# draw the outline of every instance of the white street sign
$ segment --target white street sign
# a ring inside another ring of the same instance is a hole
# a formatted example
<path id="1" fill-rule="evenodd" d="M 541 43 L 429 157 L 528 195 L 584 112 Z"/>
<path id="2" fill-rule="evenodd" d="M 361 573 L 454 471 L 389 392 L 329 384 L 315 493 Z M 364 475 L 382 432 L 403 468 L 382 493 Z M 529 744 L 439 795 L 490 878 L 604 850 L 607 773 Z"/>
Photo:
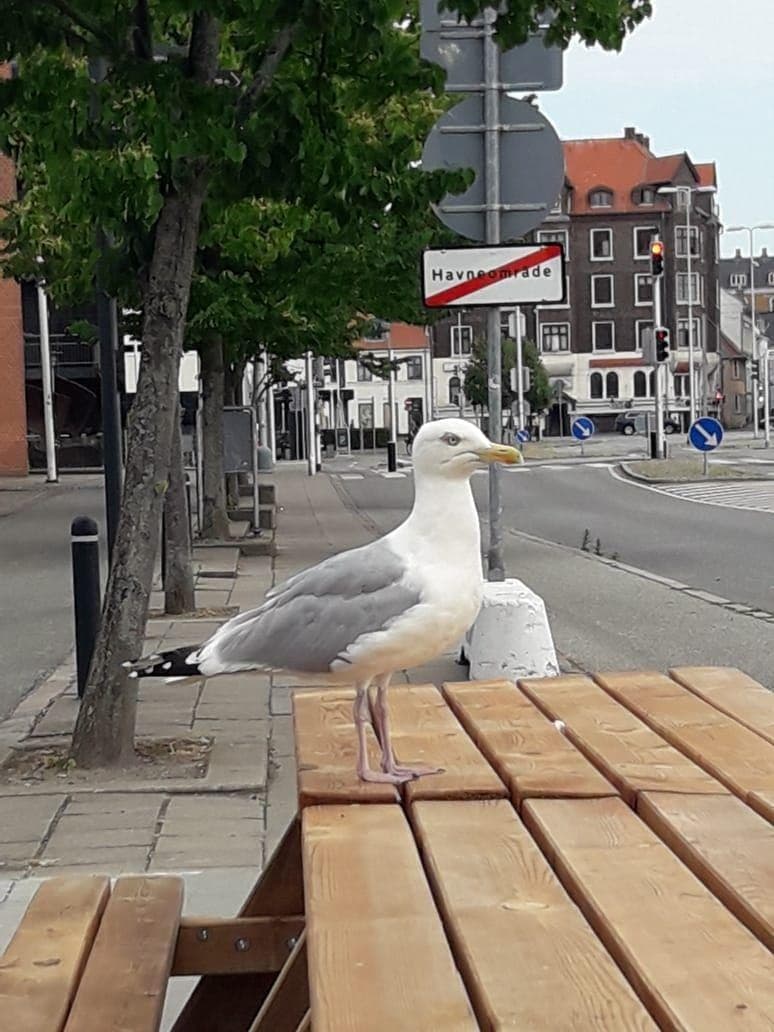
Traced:
<path id="1" fill-rule="evenodd" d="M 458 248 L 442 250 L 426 250 L 423 254 L 423 303 L 429 308 L 466 307 L 545 303 L 560 303 L 564 300 L 565 282 L 563 248 L 558 242 L 532 245 L 510 245 L 475 248 Z"/>

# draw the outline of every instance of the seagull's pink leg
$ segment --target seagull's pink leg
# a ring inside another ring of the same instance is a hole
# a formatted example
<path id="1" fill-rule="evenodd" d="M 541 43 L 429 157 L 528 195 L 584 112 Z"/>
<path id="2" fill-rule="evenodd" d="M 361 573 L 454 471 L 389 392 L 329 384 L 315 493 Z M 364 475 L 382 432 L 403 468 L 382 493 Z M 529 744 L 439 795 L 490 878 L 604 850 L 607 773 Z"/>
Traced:
<path id="1" fill-rule="evenodd" d="M 399 764 L 396 759 L 391 740 L 387 702 L 387 690 L 392 674 L 386 674 L 377 679 L 377 692 L 374 716 L 375 727 L 382 749 L 382 768 L 386 773 L 414 779 L 424 776 L 443 772 L 443 768 L 419 764 Z"/>
<path id="2" fill-rule="evenodd" d="M 394 771 L 374 771 L 370 769 L 368 760 L 366 728 L 370 721 L 368 697 L 369 680 L 358 684 L 354 706 L 354 720 L 358 738 L 357 774 L 360 779 L 367 782 L 380 783 L 401 784 L 412 778 L 411 774 Z"/>

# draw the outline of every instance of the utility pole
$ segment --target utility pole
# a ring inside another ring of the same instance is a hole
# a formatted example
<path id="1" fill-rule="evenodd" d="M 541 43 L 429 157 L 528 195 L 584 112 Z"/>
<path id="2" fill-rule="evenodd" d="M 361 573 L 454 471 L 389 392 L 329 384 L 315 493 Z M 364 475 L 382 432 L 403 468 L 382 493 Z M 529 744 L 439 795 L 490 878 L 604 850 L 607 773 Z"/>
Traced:
<path id="1" fill-rule="evenodd" d="M 308 476 L 314 476 L 317 471 L 316 436 L 315 427 L 315 396 L 313 372 L 313 360 L 312 351 L 307 351 L 305 358 L 305 362 L 307 397 L 307 444 L 306 448 L 307 454 Z"/>
<path id="2" fill-rule="evenodd" d="M 658 349 L 658 335 L 662 328 L 662 310 L 661 287 L 663 278 L 664 244 L 657 235 L 652 241 L 650 246 L 651 266 L 651 272 L 653 287 L 653 305 L 654 337 L 656 341 L 655 388 L 656 452 L 656 458 L 661 459 L 665 458 L 664 416 L 661 371 L 664 361 L 660 357 Z"/>
<path id="3" fill-rule="evenodd" d="M 389 373 L 388 388 L 389 426 L 388 457 L 388 472 L 395 472 L 397 468 L 397 436 L 395 400 L 395 371 L 393 363 L 394 355 L 392 350 L 388 350 Z"/>
<path id="4" fill-rule="evenodd" d="M 488 7 L 484 12 L 484 83 L 486 244 L 500 245 L 500 172 L 499 149 L 500 120 L 499 109 L 499 50 L 494 38 L 496 12 Z M 487 354 L 489 437 L 495 444 L 502 441 L 502 362 L 500 318 L 500 307 L 488 307 L 487 312 Z M 489 528 L 488 577 L 490 581 L 501 581 L 505 579 L 502 536 L 502 513 L 500 491 L 500 470 L 497 463 L 492 463 L 489 470 Z"/>

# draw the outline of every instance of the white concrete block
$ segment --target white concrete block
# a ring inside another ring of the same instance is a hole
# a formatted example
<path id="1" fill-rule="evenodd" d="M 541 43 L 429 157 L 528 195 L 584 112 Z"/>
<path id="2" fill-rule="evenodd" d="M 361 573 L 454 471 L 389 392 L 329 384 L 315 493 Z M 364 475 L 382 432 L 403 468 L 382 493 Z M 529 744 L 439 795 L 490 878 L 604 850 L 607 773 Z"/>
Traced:
<path id="1" fill-rule="evenodd" d="M 510 578 L 500 582 L 486 582 L 480 614 L 467 636 L 464 651 L 470 664 L 469 675 L 470 680 L 503 679 L 514 680 L 520 677 L 534 677 L 557 676 L 560 672 L 544 601 L 520 580 Z"/>

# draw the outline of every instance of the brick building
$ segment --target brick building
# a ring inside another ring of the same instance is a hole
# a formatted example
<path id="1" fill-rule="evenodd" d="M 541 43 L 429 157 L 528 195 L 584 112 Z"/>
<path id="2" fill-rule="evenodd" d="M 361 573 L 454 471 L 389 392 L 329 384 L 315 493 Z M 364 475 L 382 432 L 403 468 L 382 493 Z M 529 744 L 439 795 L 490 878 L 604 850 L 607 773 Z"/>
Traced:
<path id="1" fill-rule="evenodd" d="M 662 287 L 663 323 L 671 329 L 674 352 L 668 379 L 667 403 L 670 413 L 688 413 L 688 299 L 691 291 L 697 400 L 704 396 L 712 410 L 719 371 L 718 248 L 718 220 L 712 194 L 691 192 L 691 284 L 687 274 L 688 242 L 685 207 L 680 204 L 681 195 L 658 194 L 659 187 L 715 187 L 715 164 L 694 164 L 686 153 L 662 157 L 652 154 L 648 138 L 628 127 L 621 138 L 565 141 L 566 187 L 549 216 L 532 237 L 541 242 L 559 241 L 565 246 L 568 280 L 564 304 L 526 308 L 526 335 L 537 343 L 558 399 L 548 416 L 547 432 L 557 433 L 568 412 L 590 415 L 602 430 L 612 428 L 616 414 L 626 407 L 648 410 L 654 407 L 654 375 L 643 351 L 653 327 L 649 245 L 656 232 L 666 244 L 665 274 Z M 481 311 L 447 316 L 433 327 L 434 356 L 450 360 L 468 346 L 466 341 L 484 331 Z"/>
<path id="2" fill-rule="evenodd" d="M 0 476 L 27 474 L 27 458 L 24 353 L 20 286 L 13 280 L 0 278 L 0 400 Z M 16 189 L 14 167 L 8 159 L 0 155 L 0 205 L 14 197 Z M 10 74 L 9 66 L 0 66 L 0 78 L 7 78 Z"/>

